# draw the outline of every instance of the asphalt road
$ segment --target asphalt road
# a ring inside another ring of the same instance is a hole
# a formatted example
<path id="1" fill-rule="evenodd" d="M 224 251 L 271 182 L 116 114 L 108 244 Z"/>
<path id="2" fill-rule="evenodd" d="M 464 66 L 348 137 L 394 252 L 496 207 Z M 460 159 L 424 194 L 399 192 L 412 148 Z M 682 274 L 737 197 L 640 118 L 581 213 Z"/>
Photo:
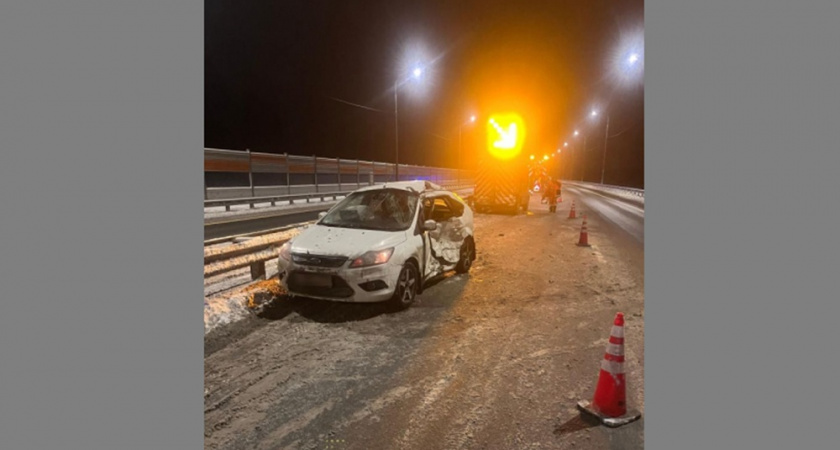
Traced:
<path id="1" fill-rule="evenodd" d="M 574 186 L 570 186 L 563 191 L 573 194 L 579 199 L 584 207 L 595 212 L 602 218 L 610 222 L 619 227 L 639 242 L 644 244 L 644 211 L 643 206 L 635 203 L 621 200 L 584 187 Z"/>
<path id="2" fill-rule="evenodd" d="M 258 318 L 238 323 L 235 330 L 209 334 L 205 341 L 205 447 L 209 449 L 638 449 L 644 448 L 644 420 L 613 430 L 582 419 L 574 406 L 579 399 L 591 399 L 615 312 L 625 312 L 625 367 L 628 405 L 644 411 L 644 244 L 631 232 L 644 227 L 615 221 L 618 207 L 582 191 L 564 188 L 563 201 L 554 215 L 534 196 L 529 216 L 476 215 L 477 261 L 469 275 L 447 275 L 428 287 L 414 307 L 402 312 L 392 312 L 379 305 L 358 305 L 280 298 Z M 578 213 L 587 213 L 590 248 L 577 246 L 582 221 L 567 219 L 571 199 L 576 200 Z"/>

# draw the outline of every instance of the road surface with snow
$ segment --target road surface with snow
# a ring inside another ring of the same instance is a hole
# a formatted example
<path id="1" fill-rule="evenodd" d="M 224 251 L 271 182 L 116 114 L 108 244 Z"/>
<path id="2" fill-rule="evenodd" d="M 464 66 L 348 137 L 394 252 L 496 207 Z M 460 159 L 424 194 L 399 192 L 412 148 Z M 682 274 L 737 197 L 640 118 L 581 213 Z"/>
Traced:
<path id="1" fill-rule="evenodd" d="M 617 429 L 606 428 L 582 419 L 574 406 L 579 399 L 591 399 L 615 312 L 625 312 L 627 402 L 644 413 L 644 298 L 643 211 L 629 210 L 583 190 L 564 187 L 563 201 L 552 215 L 536 196 L 531 200 L 531 214 L 514 216 L 476 214 L 477 261 L 469 275 L 447 275 L 427 288 L 414 306 L 404 312 L 393 312 L 380 305 L 356 305 L 280 297 L 257 318 L 245 320 L 220 333 L 211 332 L 205 340 L 205 448 L 212 449 L 643 449 L 645 419 Z M 566 219 L 573 198 L 579 214 L 587 213 L 590 248 L 577 246 L 582 219 Z"/>

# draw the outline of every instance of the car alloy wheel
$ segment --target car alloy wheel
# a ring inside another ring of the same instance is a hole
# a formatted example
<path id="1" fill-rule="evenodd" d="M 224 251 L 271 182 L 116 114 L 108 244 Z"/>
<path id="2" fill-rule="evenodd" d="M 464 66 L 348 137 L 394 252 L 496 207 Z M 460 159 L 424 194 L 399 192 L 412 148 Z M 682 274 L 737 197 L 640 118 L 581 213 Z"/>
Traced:
<path id="1" fill-rule="evenodd" d="M 406 263 L 400 273 L 398 278 L 393 300 L 396 305 L 402 309 L 406 308 L 414 302 L 416 295 L 418 284 L 418 280 L 417 271 L 414 265 L 410 263 Z"/>

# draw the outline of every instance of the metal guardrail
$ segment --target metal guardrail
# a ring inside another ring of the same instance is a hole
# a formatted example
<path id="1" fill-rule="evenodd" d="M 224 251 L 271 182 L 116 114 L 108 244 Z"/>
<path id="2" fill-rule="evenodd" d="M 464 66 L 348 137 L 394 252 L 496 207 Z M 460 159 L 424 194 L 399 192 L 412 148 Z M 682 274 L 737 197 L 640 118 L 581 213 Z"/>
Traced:
<path id="1" fill-rule="evenodd" d="M 304 200 L 309 204 L 311 199 L 319 198 L 323 201 L 330 196 L 334 201 L 339 197 L 345 196 L 354 191 L 345 191 L 341 192 L 314 193 L 306 194 L 280 195 L 273 196 L 253 197 L 238 198 L 221 200 L 204 200 L 204 208 L 224 206 L 226 211 L 230 211 L 230 206 L 237 205 L 248 204 L 250 208 L 255 208 L 254 204 L 265 203 L 270 203 L 272 207 L 279 203 L 287 202 L 291 205 L 297 200 Z"/>
<path id="2" fill-rule="evenodd" d="M 627 187 L 610 185 L 600 184 L 596 184 L 592 184 L 603 189 L 631 194 L 639 197 L 644 198 L 644 189 L 633 188 Z"/>
<path id="3" fill-rule="evenodd" d="M 642 205 L 644 205 L 644 189 L 633 188 L 620 186 L 608 185 L 604 185 L 599 183 L 595 183 L 572 181 L 563 181 L 563 184 L 576 185 L 596 191 L 600 191 L 606 195 L 621 199 Z"/>
<path id="4" fill-rule="evenodd" d="M 280 246 L 298 234 L 308 223 L 302 223 L 299 227 L 292 228 L 270 235 L 252 238 L 245 242 L 232 244 L 221 248 L 204 248 L 204 279 L 208 278 L 245 267 L 250 267 L 252 281 L 265 277 L 265 263 L 279 256 Z"/>

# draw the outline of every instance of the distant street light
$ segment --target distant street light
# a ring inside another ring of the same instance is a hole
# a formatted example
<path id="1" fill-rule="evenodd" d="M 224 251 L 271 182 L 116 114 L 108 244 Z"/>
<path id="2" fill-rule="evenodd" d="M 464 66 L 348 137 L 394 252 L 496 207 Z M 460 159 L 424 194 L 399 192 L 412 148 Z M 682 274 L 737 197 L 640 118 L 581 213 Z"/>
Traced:
<path id="1" fill-rule="evenodd" d="M 605 170 L 609 132 L 610 116 L 608 112 L 606 116 L 605 130 L 604 147 L 602 159 L 602 163 L 600 183 L 604 185 L 605 177 Z M 636 66 L 640 59 L 640 57 L 638 53 L 634 51 L 626 58 L 626 66 L 631 67 Z M 638 72 L 627 75 L 631 76 L 639 76 Z M 595 116 L 595 112 L 593 109 L 593 117 Z M 624 73 L 629 72 L 625 70 Z"/>
<path id="2" fill-rule="evenodd" d="M 534 155 L 530 155 L 530 160 L 534 160 L 535 158 L 535 156 Z"/>
<path id="3" fill-rule="evenodd" d="M 396 79 L 394 88 L 395 110 L 395 181 L 399 181 L 399 149 L 398 126 L 398 96 L 399 86 L 412 79 L 412 76 L 402 80 Z M 423 73 L 423 69 L 418 66 L 413 69 L 412 73 L 413 79 L 419 79 Z"/>

